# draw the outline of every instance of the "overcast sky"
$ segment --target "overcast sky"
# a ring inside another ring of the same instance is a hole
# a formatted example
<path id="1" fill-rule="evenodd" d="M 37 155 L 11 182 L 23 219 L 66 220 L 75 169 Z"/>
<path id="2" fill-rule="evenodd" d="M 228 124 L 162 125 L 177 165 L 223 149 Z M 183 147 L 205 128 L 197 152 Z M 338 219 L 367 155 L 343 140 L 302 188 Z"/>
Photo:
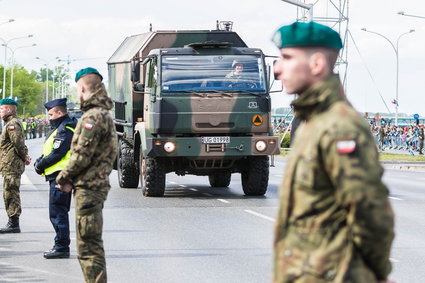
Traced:
<path id="1" fill-rule="evenodd" d="M 215 29 L 215 20 L 230 20 L 234 22 L 234 29 L 250 47 L 260 47 L 266 54 L 277 55 L 278 51 L 273 45 L 270 40 L 275 30 L 282 25 L 293 22 L 297 17 L 297 8 L 279 0 L 216 0 L 212 1 L 176 0 L 122 0 L 118 1 L 98 0 L 0 0 L 0 24 L 13 17 L 15 22 L 0 25 L 0 37 L 7 41 L 13 38 L 34 34 L 33 38 L 14 40 L 9 44 L 13 48 L 37 43 L 36 47 L 18 49 L 15 53 L 15 61 L 29 69 L 39 70 L 44 63 L 34 58 L 38 56 L 50 62 L 53 67 L 56 63 L 54 57 L 79 59 L 71 63 L 71 77 L 81 68 L 88 66 L 97 67 L 102 74 L 107 74 L 106 62 L 126 36 L 147 32 L 151 22 L 154 30 L 203 29 Z M 395 53 L 390 44 L 379 36 L 360 30 L 363 27 L 383 34 L 395 43 L 399 35 L 414 28 L 416 32 L 401 37 L 399 48 L 400 69 L 399 74 L 399 96 L 400 112 L 425 114 L 425 19 L 401 16 L 396 13 L 403 10 L 406 14 L 425 16 L 425 2 L 418 0 L 376 0 L 372 1 L 356 0 L 349 3 L 349 28 L 360 50 L 361 56 L 356 50 L 352 41 L 348 42 L 348 61 L 349 65 L 347 87 L 348 97 L 359 111 L 371 111 L 388 112 L 378 94 L 378 89 L 392 112 L 395 106 L 390 101 L 395 98 L 396 60 Z M 306 3 L 317 3 L 313 14 L 318 17 L 335 17 L 335 11 L 330 0 L 305 0 Z M 273 107 L 288 106 L 293 97 L 280 94 L 272 94 Z M 368 75 L 366 64 L 372 74 L 373 80 Z M 4 64 L 4 55 L 0 55 L 0 63 Z M 339 5 L 339 0 L 332 0 L 335 4 Z"/>

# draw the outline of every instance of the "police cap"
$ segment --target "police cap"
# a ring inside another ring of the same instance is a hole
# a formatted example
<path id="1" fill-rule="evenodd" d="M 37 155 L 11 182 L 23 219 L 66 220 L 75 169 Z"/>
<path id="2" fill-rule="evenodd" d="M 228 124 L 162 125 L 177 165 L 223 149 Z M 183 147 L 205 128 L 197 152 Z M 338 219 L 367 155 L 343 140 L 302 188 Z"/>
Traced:
<path id="1" fill-rule="evenodd" d="M 56 99 L 48 102 L 44 104 L 45 108 L 48 110 L 52 109 L 53 107 L 60 106 L 66 107 L 67 99 L 68 98 L 59 98 L 61 99 Z"/>
<path id="2" fill-rule="evenodd" d="M 18 103 L 14 100 L 9 98 L 5 98 L 5 99 L 0 100 L 0 105 L 16 105 L 17 107 Z"/>
<path id="3" fill-rule="evenodd" d="M 273 37 L 273 41 L 278 48 L 299 47 L 325 47 L 337 50 L 337 51 L 341 49 L 343 45 L 340 37 L 338 33 L 329 27 L 315 22 L 304 23 L 300 22 L 296 22 L 289 25 L 283 26 L 276 31 Z"/>
<path id="4" fill-rule="evenodd" d="M 98 75 L 101 79 L 102 81 L 103 79 L 103 78 L 101 74 L 99 73 L 97 69 L 91 67 L 87 67 L 87 68 L 82 69 L 78 72 L 77 73 L 75 78 L 75 82 L 76 82 L 82 77 L 89 74 L 94 74 Z"/>

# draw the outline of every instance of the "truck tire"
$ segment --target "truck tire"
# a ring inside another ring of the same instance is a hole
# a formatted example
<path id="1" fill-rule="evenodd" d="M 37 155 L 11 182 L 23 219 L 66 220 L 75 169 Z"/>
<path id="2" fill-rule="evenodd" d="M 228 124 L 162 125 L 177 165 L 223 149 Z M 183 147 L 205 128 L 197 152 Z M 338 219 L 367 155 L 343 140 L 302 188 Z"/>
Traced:
<path id="1" fill-rule="evenodd" d="M 165 191 L 166 175 L 163 161 L 159 158 L 147 157 L 141 157 L 140 164 L 140 180 L 141 182 L 143 195 L 147 197 L 161 197 L 164 195 Z"/>
<path id="2" fill-rule="evenodd" d="M 131 142 L 126 140 L 122 139 L 119 141 L 119 145 L 117 159 L 117 167 L 119 184 L 121 188 L 137 188 L 139 181 L 139 168 L 138 163 L 134 161 L 134 156 L 134 151 Z"/>
<path id="3" fill-rule="evenodd" d="M 230 185 L 231 179 L 231 173 L 229 172 L 220 172 L 222 173 L 217 173 L 211 174 L 208 176 L 210 185 L 212 187 L 227 187 Z"/>
<path id="4" fill-rule="evenodd" d="M 245 195 L 250 196 L 261 196 L 265 194 L 267 190 L 268 185 L 269 173 L 269 160 L 268 156 L 252 156 L 248 158 L 248 166 L 247 170 L 243 171 L 241 174 L 242 187 Z"/>

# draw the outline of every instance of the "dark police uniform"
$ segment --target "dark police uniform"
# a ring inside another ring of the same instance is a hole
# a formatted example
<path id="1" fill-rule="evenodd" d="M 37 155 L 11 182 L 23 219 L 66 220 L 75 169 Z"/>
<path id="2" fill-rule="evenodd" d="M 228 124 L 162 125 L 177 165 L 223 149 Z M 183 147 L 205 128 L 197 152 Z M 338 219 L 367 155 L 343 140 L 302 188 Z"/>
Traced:
<path id="1" fill-rule="evenodd" d="M 60 171 L 64 169 L 70 158 L 70 148 L 73 135 L 77 122 L 76 118 L 71 118 L 67 114 L 59 118 L 50 121 L 51 126 L 51 130 L 47 135 L 43 148 L 43 155 L 34 163 L 37 173 L 42 174 L 50 184 L 49 207 L 49 212 L 50 220 L 55 230 L 56 234 L 54 241 L 54 245 L 51 250 L 44 253 L 44 258 L 56 258 L 69 257 L 70 234 L 69 230 L 69 218 L 68 213 L 70 209 L 71 197 L 71 193 L 64 193 L 57 188 L 56 178 Z M 66 106 L 66 99 L 56 99 L 45 104 L 46 109 L 50 109 L 57 106 Z"/>

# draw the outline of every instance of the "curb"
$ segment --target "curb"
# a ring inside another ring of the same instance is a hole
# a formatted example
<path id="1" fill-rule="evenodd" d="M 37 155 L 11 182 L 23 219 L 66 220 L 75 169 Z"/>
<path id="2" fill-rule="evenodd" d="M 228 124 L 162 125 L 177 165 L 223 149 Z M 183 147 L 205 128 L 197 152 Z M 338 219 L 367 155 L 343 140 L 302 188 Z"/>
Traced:
<path id="1" fill-rule="evenodd" d="M 395 165 L 385 166 L 385 169 L 389 169 L 405 171 L 420 172 L 425 172 L 425 166 L 409 165 L 393 164 Z"/>

